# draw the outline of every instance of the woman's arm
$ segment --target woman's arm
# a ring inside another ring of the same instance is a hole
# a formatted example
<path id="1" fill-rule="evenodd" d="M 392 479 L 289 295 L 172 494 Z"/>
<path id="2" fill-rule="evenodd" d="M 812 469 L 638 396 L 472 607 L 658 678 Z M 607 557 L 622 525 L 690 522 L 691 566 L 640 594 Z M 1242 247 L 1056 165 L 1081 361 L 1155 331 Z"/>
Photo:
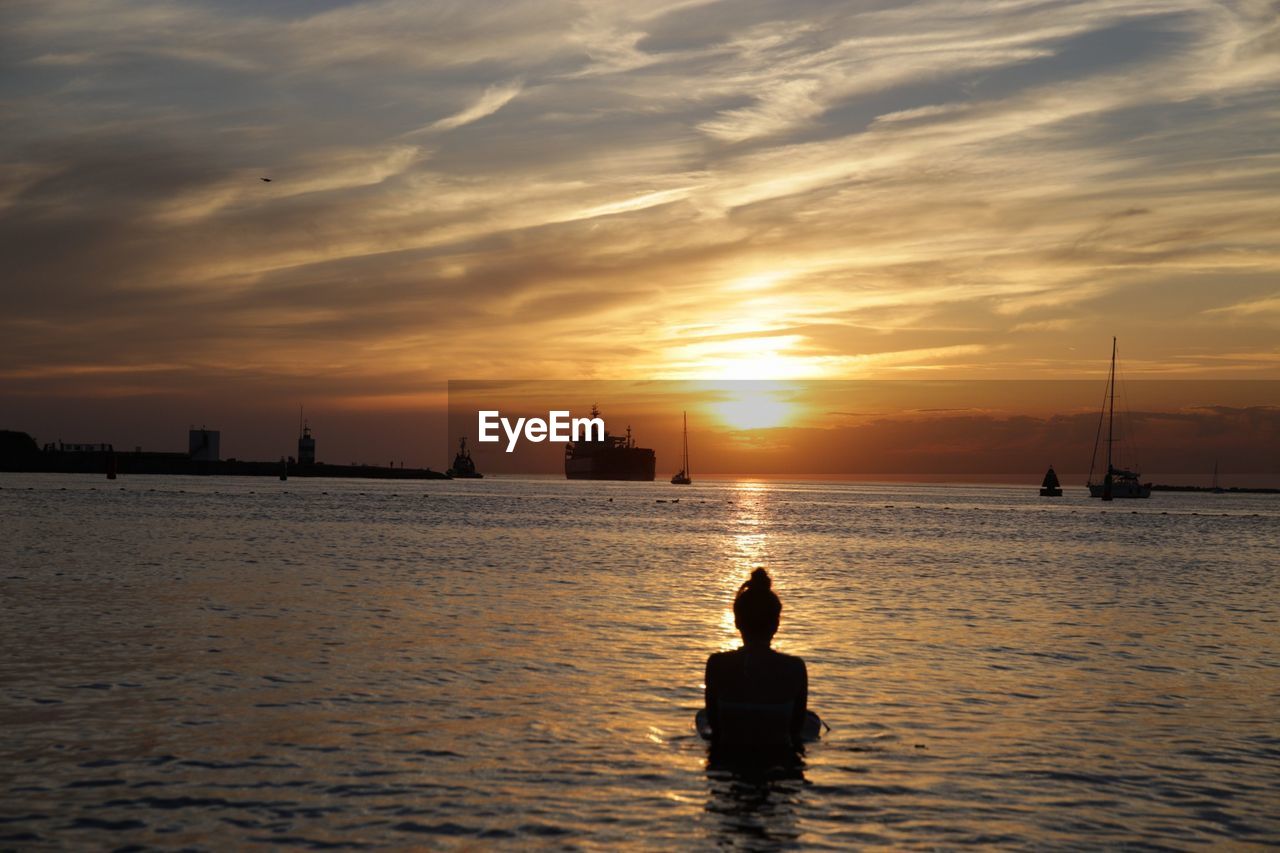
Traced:
<path id="1" fill-rule="evenodd" d="M 794 700 L 791 724 L 791 735 L 793 743 L 798 747 L 803 743 L 803 729 L 806 721 L 807 711 L 807 667 L 802 659 L 796 657 L 798 685 Z"/>
<path id="2" fill-rule="evenodd" d="M 716 668 L 714 664 L 715 656 L 713 655 L 708 658 L 705 670 L 704 681 L 705 686 L 704 701 L 708 724 L 710 725 L 712 738 L 714 740 L 719 730 L 718 707 L 718 687 L 716 673 Z"/>

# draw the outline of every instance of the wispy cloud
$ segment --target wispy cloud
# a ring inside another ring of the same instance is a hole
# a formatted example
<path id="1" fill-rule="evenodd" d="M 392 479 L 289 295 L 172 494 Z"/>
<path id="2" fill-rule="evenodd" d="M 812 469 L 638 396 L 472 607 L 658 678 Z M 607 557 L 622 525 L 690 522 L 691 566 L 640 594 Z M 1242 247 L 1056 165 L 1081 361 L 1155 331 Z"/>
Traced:
<path id="1" fill-rule="evenodd" d="M 1249 317 L 1257 315 L 1280 315 L 1280 294 L 1262 298 L 1214 308 L 1207 309 L 1206 314 L 1223 314 L 1241 317 Z"/>
<path id="2" fill-rule="evenodd" d="M 523 81 L 518 80 L 489 86 L 477 100 L 465 109 L 412 131 L 406 132 L 405 137 L 451 130 L 467 125 L 494 114 L 519 95 L 523 88 Z"/>

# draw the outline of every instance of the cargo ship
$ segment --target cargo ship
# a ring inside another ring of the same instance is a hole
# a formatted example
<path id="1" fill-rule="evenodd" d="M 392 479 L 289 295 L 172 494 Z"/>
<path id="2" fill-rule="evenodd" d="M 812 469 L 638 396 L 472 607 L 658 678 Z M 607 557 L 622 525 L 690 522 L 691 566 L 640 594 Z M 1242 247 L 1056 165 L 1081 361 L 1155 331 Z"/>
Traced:
<path id="1" fill-rule="evenodd" d="M 625 436 L 614 436 L 605 431 L 601 440 L 579 441 L 566 445 L 565 456 L 565 476 L 571 480 L 612 480 L 651 481 L 655 479 L 656 457 L 653 449 L 636 447 L 629 425 Z M 600 417 L 599 408 L 593 405 L 591 412 L 592 419 Z"/>

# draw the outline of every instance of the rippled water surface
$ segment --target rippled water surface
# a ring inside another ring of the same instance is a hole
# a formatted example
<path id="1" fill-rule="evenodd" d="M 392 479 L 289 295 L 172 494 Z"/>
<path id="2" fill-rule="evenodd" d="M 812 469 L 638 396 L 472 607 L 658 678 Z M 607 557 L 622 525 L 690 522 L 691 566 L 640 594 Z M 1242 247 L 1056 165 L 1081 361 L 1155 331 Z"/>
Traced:
<path id="1" fill-rule="evenodd" d="M 1072 490 L 1060 501 L 1039 500 L 1032 488 L 716 483 L 687 486 L 546 481 L 402 482 L 136 477 L 111 483 L 90 477 L 0 474 L 0 847 L 430 847 L 962 847 L 1280 845 L 1280 498 L 1259 496 L 1159 493 L 1148 501 L 1104 505 Z M 833 728 L 797 773 L 760 777 L 707 769 L 706 749 L 691 731 L 707 653 L 736 645 L 728 606 L 736 586 L 756 564 L 769 567 L 785 606 L 778 646 L 809 661 L 812 704 Z"/>

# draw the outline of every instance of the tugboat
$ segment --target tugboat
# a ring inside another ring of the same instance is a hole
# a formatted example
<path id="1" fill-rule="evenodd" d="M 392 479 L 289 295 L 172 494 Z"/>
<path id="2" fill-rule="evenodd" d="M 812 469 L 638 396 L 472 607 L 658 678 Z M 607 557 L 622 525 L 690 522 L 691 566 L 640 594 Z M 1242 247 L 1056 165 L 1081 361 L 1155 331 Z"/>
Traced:
<path id="1" fill-rule="evenodd" d="M 629 425 L 625 437 L 611 435 L 606 431 L 601 440 L 580 441 L 565 445 L 565 475 L 568 480 L 606 480 L 651 481 L 655 480 L 656 458 L 654 450 L 636 446 Z M 594 404 L 591 410 L 591 418 L 600 418 L 600 412 Z"/>
<path id="2" fill-rule="evenodd" d="M 1039 490 L 1039 495 L 1043 497 L 1060 497 L 1063 493 L 1060 483 L 1052 465 L 1050 465 Z"/>
<path id="3" fill-rule="evenodd" d="M 454 458 L 452 466 L 446 473 L 449 477 L 458 478 L 483 478 L 483 474 L 477 472 L 475 465 L 466 447 L 466 437 L 461 437 L 458 451 Z"/>
<path id="4" fill-rule="evenodd" d="M 1149 498 L 1152 490 L 1151 483 L 1141 483 L 1139 474 L 1130 470 L 1114 467 L 1112 453 L 1115 442 L 1114 433 L 1114 409 L 1116 362 L 1116 338 L 1113 336 L 1113 348 L 1108 383 L 1108 395 L 1104 402 L 1104 412 L 1107 417 L 1107 433 L 1106 472 L 1101 483 L 1093 482 L 1093 463 L 1092 459 L 1088 485 L 1091 497 L 1100 498 L 1104 501 L 1110 501 L 1116 498 Z M 1101 413 L 1094 449 L 1094 457 L 1097 457 L 1097 446 L 1101 439 L 1101 419 Z"/>
<path id="5" fill-rule="evenodd" d="M 690 475 L 690 471 L 688 451 L 687 428 L 687 413 L 682 413 L 684 418 L 682 467 L 678 473 L 672 476 L 670 483 L 680 485 L 688 485 L 692 483 Z"/>

